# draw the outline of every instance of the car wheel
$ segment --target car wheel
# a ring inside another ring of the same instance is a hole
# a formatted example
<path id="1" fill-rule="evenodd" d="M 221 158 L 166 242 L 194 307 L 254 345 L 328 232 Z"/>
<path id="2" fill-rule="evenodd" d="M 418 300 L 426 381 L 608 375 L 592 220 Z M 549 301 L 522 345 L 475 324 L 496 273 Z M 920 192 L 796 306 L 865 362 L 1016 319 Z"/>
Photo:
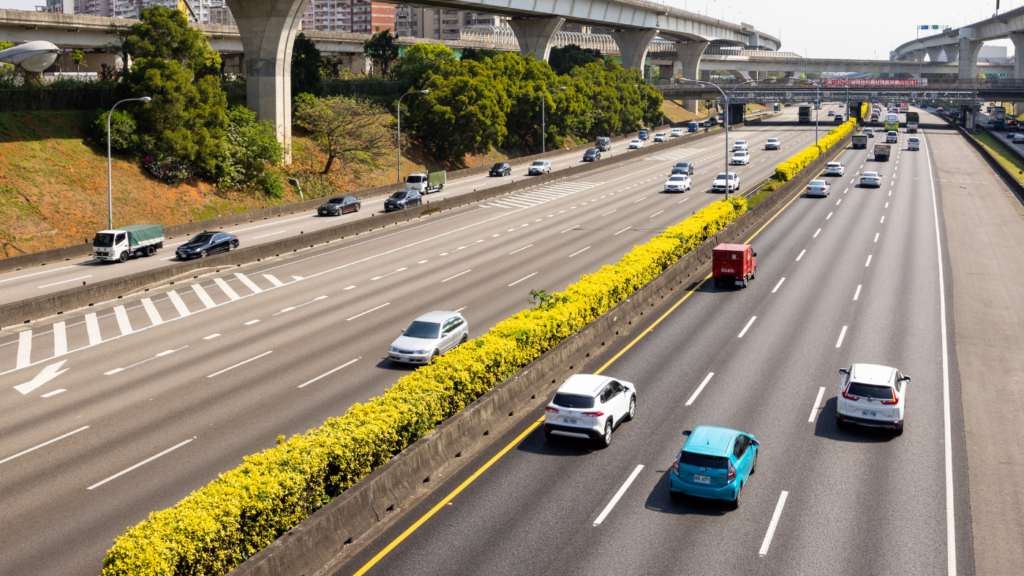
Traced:
<path id="1" fill-rule="evenodd" d="M 630 399 L 629 408 L 628 412 L 624 420 L 629 421 L 633 420 L 635 413 L 635 408 L 636 404 L 635 395 L 632 395 Z"/>
<path id="2" fill-rule="evenodd" d="M 433 364 L 437 359 L 439 356 L 438 350 L 434 350 L 430 359 L 429 364 Z"/>
<path id="3" fill-rule="evenodd" d="M 209 256 L 209 254 L 208 250 L 202 250 L 200 256 L 203 258 L 205 258 Z"/>
<path id="4" fill-rule="evenodd" d="M 156 254 L 156 248 L 153 246 L 148 246 L 145 252 L 145 256 L 150 257 Z"/>
<path id="5" fill-rule="evenodd" d="M 746 288 L 748 285 L 748 279 L 745 275 L 744 279 L 743 277 L 742 288 Z"/>
<path id="6" fill-rule="evenodd" d="M 604 433 L 598 442 L 601 448 L 605 448 L 609 447 L 612 439 L 613 428 L 611 418 L 606 423 Z"/>
<path id="7" fill-rule="evenodd" d="M 756 472 L 757 462 L 758 453 L 755 449 L 755 454 L 750 473 L 752 475 Z"/>
<path id="8" fill-rule="evenodd" d="M 740 505 L 741 498 L 743 487 L 741 483 L 737 490 L 736 497 L 733 503 L 733 509 L 738 509 Z"/>
<path id="9" fill-rule="evenodd" d="M 836 420 L 836 424 L 837 428 L 841 429 L 845 428 L 845 423 L 843 419 L 838 416 L 838 414 L 837 413 Z"/>
<path id="10" fill-rule="evenodd" d="M 124 263 L 128 260 L 129 256 L 128 252 L 124 250 L 119 256 L 119 261 L 120 263 Z"/>
<path id="11" fill-rule="evenodd" d="M 547 442 L 553 442 L 554 440 L 554 436 L 549 431 L 545 430 L 544 431 L 544 435 Z"/>
<path id="12" fill-rule="evenodd" d="M 232 251 L 236 249 L 238 245 L 239 244 L 237 244 L 233 242 L 231 243 L 229 243 L 228 251 Z"/>
<path id="13" fill-rule="evenodd" d="M 903 434 L 905 427 L 905 418 L 904 421 L 901 421 L 899 427 L 894 431 L 894 435 L 896 436 L 900 436 Z"/>
<path id="14" fill-rule="evenodd" d="M 464 333 L 460 341 L 460 345 L 465 344 L 468 340 L 468 335 Z"/>

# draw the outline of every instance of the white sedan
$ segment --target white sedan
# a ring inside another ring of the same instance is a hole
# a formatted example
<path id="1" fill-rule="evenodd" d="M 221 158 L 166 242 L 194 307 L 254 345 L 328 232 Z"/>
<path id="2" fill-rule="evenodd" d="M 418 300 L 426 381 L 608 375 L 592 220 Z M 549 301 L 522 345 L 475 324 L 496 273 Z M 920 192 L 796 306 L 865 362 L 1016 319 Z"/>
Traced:
<path id="1" fill-rule="evenodd" d="M 828 181 L 824 180 L 811 180 L 806 189 L 806 196 L 816 196 L 825 197 L 830 194 L 830 186 Z"/>
<path id="2" fill-rule="evenodd" d="M 683 174 L 672 175 L 665 183 L 664 186 L 664 192 L 684 192 L 691 189 L 691 180 L 687 175 Z"/>
<path id="3" fill-rule="evenodd" d="M 672 138 L 681 137 L 682 133 L 682 129 L 680 128 L 676 128 L 671 131 L 671 136 Z"/>
<path id="4" fill-rule="evenodd" d="M 901 435 L 904 429 L 906 384 L 910 382 L 911 378 L 902 374 L 895 368 L 880 365 L 860 363 L 839 371 L 842 376 L 840 392 L 837 398 L 837 411 L 836 416 L 837 426 L 848 424 L 890 429 L 897 435 Z"/>
<path id="5" fill-rule="evenodd" d="M 638 139 L 634 139 L 630 141 L 628 148 L 631 149 L 638 149 L 643 148 L 644 144 L 642 140 Z"/>
<path id="6" fill-rule="evenodd" d="M 1024 143 L 1024 133 L 1018 133 L 1013 136 L 1012 142 L 1016 144 L 1019 143 Z"/>
<path id="7" fill-rule="evenodd" d="M 880 187 L 880 174 L 876 172 L 866 172 L 861 176 L 860 183 L 861 187 Z"/>
<path id="8" fill-rule="evenodd" d="M 734 152 L 730 160 L 730 164 L 737 165 L 745 165 L 749 164 L 750 158 L 749 153 L 745 150 L 741 150 Z"/>
<path id="9" fill-rule="evenodd" d="M 667 139 L 667 134 L 665 133 L 657 133 L 654 138 L 654 142 L 665 142 Z"/>
<path id="10" fill-rule="evenodd" d="M 826 166 L 824 173 L 827 176 L 832 175 L 839 176 L 843 176 L 845 168 L 843 164 L 839 162 L 829 162 Z"/>
<path id="11" fill-rule="evenodd" d="M 733 151 L 745 150 L 744 151 L 748 150 L 748 145 L 746 141 L 741 140 L 734 142 Z"/>

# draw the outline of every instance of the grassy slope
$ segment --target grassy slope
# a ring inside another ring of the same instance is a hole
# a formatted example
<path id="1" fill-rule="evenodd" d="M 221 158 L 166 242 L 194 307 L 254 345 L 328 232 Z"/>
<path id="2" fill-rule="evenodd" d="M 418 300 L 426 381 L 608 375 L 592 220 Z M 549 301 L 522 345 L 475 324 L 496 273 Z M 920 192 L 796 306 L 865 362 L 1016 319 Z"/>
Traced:
<path id="1" fill-rule="evenodd" d="M 1021 182 L 1024 183 L 1024 160 L 1006 148 L 1006 146 L 994 137 L 986 133 L 982 132 L 974 135 L 975 139 L 979 141 L 983 146 Z"/>

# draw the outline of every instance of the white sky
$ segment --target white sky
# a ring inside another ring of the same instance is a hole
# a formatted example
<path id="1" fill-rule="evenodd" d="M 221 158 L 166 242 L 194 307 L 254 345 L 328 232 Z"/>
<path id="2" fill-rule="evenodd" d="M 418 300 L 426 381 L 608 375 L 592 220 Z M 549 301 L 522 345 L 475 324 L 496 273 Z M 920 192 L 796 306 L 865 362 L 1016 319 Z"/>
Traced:
<path id="1" fill-rule="evenodd" d="M 813 57 L 887 59 L 889 51 L 901 44 L 917 37 L 919 25 L 961 26 L 993 16 L 996 0 L 891 0 L 885 3 L 869 3 L 869 10 L 854 2 L 835 0 L 820 2 L 804 0 L 710 0 L 664 0 L 671 6 L 685 9 L 734 22 L 746 22 L 767 33 L 781 37 L 782 50 Z M 45 0 L 0 0 L 0 8 L 34 10 L 36 5 L 45 4 Z M 1024 0 L 1001 0 L 1001 12 L 1024 6 Z M 1014 52 L 1010 40 L 986 42 L 986 45 L 1008 45 L 1008 56 Z M 859 5 L 862 15 L 855 15 Z"/>

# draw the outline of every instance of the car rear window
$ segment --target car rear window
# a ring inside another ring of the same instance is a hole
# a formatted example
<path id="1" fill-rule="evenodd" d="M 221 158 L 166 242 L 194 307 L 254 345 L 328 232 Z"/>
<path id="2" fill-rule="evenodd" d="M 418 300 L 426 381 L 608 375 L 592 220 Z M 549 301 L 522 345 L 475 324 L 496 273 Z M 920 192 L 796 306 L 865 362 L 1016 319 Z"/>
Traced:
<path id="1" fill-rule="evenodd" d="M 892 388 L 888 386 L 882 386 L 863 384 L 855 382 L 850 384 L 846 394 L 867 398 L 890 400 L 894 399 Z"/>
<path id="2" fill-rule="evenodd" d="M 688 452 L 684 450 L 680 455 L 679 460 L 681 464 L 714 469 L 726 469 L 728 460 L 726 457 L 718 456 L 710 456 Z"/>
<path id="3" fill-rule="evenodd" d="M 811 186 L 824 186 L 825 182 L 822 180 L 813 180 L 808 184 Z"/>
<path id="4" fill-rule="evenodd" d="M 593 408 L 595 400 L 594 397 L 581 396 L 569 394 L 556 393 L 552 401 L 553 404 L 564 407 L 580 409 L 585 408 Z"/>

